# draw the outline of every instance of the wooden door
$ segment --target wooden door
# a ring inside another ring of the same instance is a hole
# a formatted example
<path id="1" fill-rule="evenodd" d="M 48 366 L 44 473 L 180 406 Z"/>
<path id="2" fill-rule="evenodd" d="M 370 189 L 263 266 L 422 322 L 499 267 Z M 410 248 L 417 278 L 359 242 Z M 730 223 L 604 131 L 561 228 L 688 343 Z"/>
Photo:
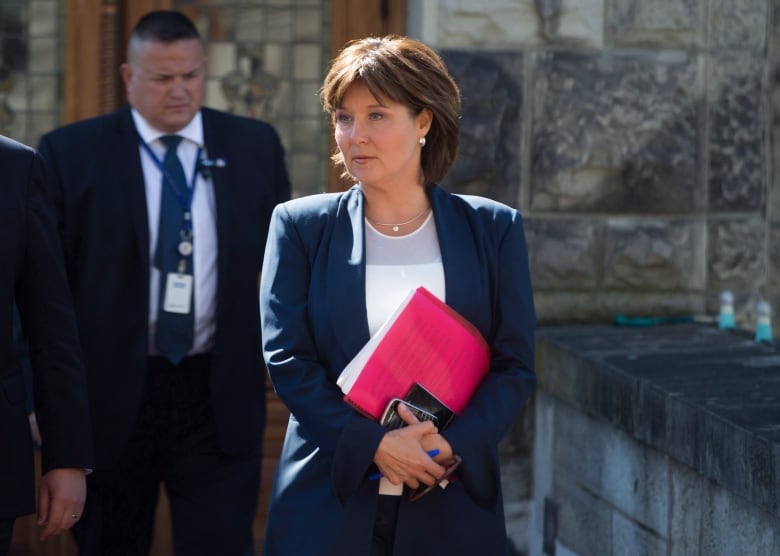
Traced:
<path id="1" fill-rule="evenodd" d="M 392 33 L 405 34 L 406 0 L 332 0 L 330 54 L 331 60 L 349 40 L 370 36 L 379 36 Z M 333 164 L 328 162 L 328 191 L 339 191 L 350 187 L 352 183 L 341 178 Z M 336 148 L 333 134 L 329 132 L 329 153 L 335 152 Z"/>
<path id="2" fill-rule="evenodd" d="M 119 72 L 119 65 L 125 60 L 125 49 L 132 26 L 146 12 L 155 9 L 167 9 L 172 7 L 174 0 L 66 0 L 65 13 L 65 61 L 63 91 L 63 124 L 107 113 L 119 107 L 125 100 L 124 91 Z"/>

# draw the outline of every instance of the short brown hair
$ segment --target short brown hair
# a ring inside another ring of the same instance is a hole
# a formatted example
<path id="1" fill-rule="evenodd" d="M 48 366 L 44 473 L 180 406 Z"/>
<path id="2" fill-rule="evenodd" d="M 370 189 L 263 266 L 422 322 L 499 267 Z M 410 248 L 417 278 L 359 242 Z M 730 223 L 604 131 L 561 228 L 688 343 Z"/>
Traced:
<path id="1" fill-rule="evenodd" d="M 457 152 L 459 139 L 460 99 L 459 89 L 439 55 L 427 45 L 411 38 L 395 35 L 381 37 L 371 37 L 350 41 L 332 62 L 320 93 L 324 111 L 332 117 L 341 104 L 348 88 L 357 81 L 362 82 L 377 99 L 388 99 L 409 108 L 414 116 L 427 108 L 432 114 L 432 121 L 422 153 L 421 161 L 425 184 L 441 182 L 453 163 Z M 343 156 L 337 151 L 332 158 L 337 165 L 344 166 Z"/>

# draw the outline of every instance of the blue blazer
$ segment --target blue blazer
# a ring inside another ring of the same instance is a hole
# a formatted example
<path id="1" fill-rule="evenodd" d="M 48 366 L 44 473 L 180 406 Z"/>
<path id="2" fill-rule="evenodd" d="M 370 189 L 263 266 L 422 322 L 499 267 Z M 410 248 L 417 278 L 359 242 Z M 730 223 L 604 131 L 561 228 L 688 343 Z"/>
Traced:
<path id="1" fill-rule="evenodd" d="M 144 182 L 139 151 L 139 139 L 128 106 L 116 112 L 65 126 L 44 135 L 39 148 L 50 169 L 47 184 L 56 203 L 68 277 L 75 304 L 88 381 L 97 468 L 103 468 L 117 462 L 129 439 L 144 389 L 149 342 L 149 236 Z M 202 108 L 204 140 L 210 158 L 223 158 L 228 165 L 211 170 L 215 198 L 218 253 L 216 326 L 211 357 L 211 385 L 212 403 L 221 446 L 227 454 L 260 453 L 265 422 L 265 372 L 262 361 L 257 300 L 257 285 L 271 212 L 277 203 L 288 199 L 290 191 L 282 146 L 274 129 L 263 122 Z"/>
<path id="2" fill-rule="evenodd" d="M 14 299 L 29 340 L 31 369 L 34 379 L 37 416 L 43 440 L 42 459 L 43 473 L 58 467 L 88 468 L 93 466 L 91 438 L 85 379 L 72 304 L 67 284 L 54 213 L 44 192 L 44 168 L 40 157 L 34 150 L 5 138 L 0 138 L 0 260 L 0 417 L 0 520 L 33 512 L 35 508 L 33 447 L 28 417 L 30 401 L 23 374 L 23 363 L 14 341 L 16 321 L 14 317 Z"/>
<path id="3" fill-rule="evenodd" d="M 272 494 L 266 537 L 266 555 L 321 554 L 369 554 L 378 484 L 366 478 L 375 468 L 371 460 L 386 429 L 354 412 L 344 401 L 335 381 L 343 368 L 369 339 L 365 302 L 365 259 L 362 191 L 356 186 L 346 192 L 301 198 L 278 206 L 272 218 L 261 281 L 261 310 L 264 354 L 276 393 L 292 412 Z M 401 501 L 396 540 L 396 554 L 502 554 L 507 550 L 499 475 L 498 444 L 512 426 L 535 387 L 533 337 L 535 317 L 521 217 L 516 210 L 484 198 L 449 194 L 435 185 L 428 188 L 440 245 L 446 285 L 446 302 L 480 329 L 491 347 L 491 370 L 466 408 L 443 434 L 463 460 L 457 481 L 414 502 Z"/>

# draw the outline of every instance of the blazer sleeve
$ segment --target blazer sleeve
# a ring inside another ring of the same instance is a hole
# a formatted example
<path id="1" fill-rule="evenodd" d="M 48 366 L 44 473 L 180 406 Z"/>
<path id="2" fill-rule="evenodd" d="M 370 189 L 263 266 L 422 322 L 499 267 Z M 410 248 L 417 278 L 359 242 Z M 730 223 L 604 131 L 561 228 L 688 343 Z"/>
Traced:
<path id="1" fill-rule="evenodd" d="M 26 218 L 26 240 L 21 273 L 17 282 L 15 295 L 23 326 L 28 338 L 34 386 L 34 403 L 43 441 L 42 454 L 42 471 L 64 467 L 93 468 L 91 434 L 86 383 L 73 307 L 67 283 L 59 236 L 52 206 L 44 191 L 44 169 L 40 156 L 35 152 L 31 157 L 26 180 L 27 213 Z"/>
<path id="2" fill-rule="evenodd" d="M 493 270 L 491 302 L 491 332 L 488 336 L 491 349 L 491 363 L 489 372 L 474 394 L 467 407 L 443 434 L 463 461 L 458 473 L 468 493 L 475 502 L 492 511 L 497 511 L 496 505 L 500 488 L 498 445 L 515 423 L 521 410 L 532 394 L 536 384 L 534 370 L 534 331 L 536 322 L 526 245 L 520 213 L 510 208 L 507 218 L 497 218 L 496 249 L 491 249 Z"/>
<path id="3" fill-rule="evenodd" d="M 312 278 L 312 261 L 318 254 L 316 244 L 323 231 L 297 213 L 294 217 L 288 210 L 288 204 L 281 204 L 273 211 L 261 277 L 260 302 L 264 356 L 275 391 L 299 425 L 299 433 L 314 445 L 331 464 L 334 491 L 342 501 L 357 489 L 370 469 L 375 451 L 385 431 L 383 427 L 361 416 L 344 403 L 342 392 L 335 383 L 328 355 L 329 346 L 318 345 L 310 324 L 309 298 Z M 333 283 L 332 288 L 341 287 Z"/>
<path id="4" fill-rule="evenodd" d="M 30 363 L 29 346 L 21 324 L 21 319 L 18 311 L 18 307 L 14 303 L 13 312 L 12 334 L 13 336 L 13 348 L 18 361 L 21 368 L 25 386 L 27 407 L 28 414 L 34 410 L 33 403 L 32 369 Z"/>

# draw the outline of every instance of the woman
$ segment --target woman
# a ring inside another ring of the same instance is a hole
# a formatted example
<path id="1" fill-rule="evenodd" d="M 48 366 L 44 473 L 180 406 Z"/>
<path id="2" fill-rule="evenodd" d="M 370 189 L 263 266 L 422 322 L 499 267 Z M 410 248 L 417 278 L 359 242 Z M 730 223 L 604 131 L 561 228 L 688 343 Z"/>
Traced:
<path id="1" fill-rule="evenodd" d="M 278 206 L 273 216 L 260 287 L 264 354 L 276 392 L 292 412 L 271 498 L 265 549 L 267 555 L 505 554 L 507 550 L 499 475 L 498 446 L 534 389 L 533 358 L 534 310 L 521 217 L 514 209 L 486 199 L 449 194 L 437 186 L 453 163 L 458 143 L 460 102 L 458 89 L 436 52 L 419 42 L 405 37 L 392 36 L 352 41 L 332 63 L 320 94 L 325 110 L 332 118 L 338 150 L 333 159 L 358 183 L 347 192 L 304 197 Z M 408 411 L 399 413 L 409 426 L 390 431 L 348 407 L 336 382 L 341 371 L 410 291 L 421 284 L 478 327 L 491 348 L 490 370 L 465 409 L 445 431 L 438 431 L 431 422 L 418 423 Z M 451 482 L 412 502 L 402 491 L 437 484 L 457 455 L 462 462 Z M 384 476 L 378 481 L 370 479 L 377 471 Z"/>

